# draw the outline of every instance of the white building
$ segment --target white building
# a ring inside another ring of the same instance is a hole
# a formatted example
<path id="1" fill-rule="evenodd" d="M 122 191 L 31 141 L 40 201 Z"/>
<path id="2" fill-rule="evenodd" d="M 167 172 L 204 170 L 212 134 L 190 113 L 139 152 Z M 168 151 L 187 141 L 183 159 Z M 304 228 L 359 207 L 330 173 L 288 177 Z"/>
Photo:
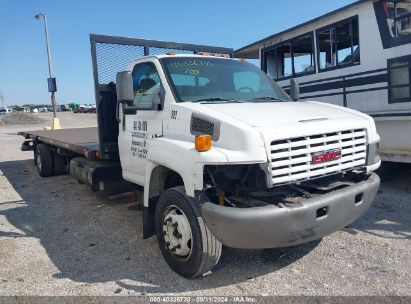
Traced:
<path id="1" fill-rule="evenodd" d="M 289 89 L 289 78 L 296 78 L 300 85 L 302 100 L 317 100 L 351 108 L 364 112 L 374 117 L 381 139 L 381 154 L 384 161 L 411 162 L 411 0 L 397 0 L 383 1 L 361 0 L 337 10 L 279 33 L 273 35 L 241 48 L 235 52 L 235 57 L 250 58 L 260 58 L 261 68 L 285 89 Z"/>

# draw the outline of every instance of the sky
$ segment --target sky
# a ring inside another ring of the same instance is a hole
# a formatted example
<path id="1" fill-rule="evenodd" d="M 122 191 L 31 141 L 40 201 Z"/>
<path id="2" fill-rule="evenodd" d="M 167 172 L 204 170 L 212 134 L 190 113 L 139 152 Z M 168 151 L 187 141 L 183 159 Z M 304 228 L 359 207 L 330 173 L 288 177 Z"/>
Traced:
<path id="1" fill-rule="evenodd" d="M 272 0 L 237 1 L 211 0 L 203 1 L 117 0 L 113 1 L 103 0 L 71 0 L 67 1 L 47 0 L 0 0 L 0 92 L 6 105 L 32 103 L 39 104 L 51 102 L 47 88 L 48 69 L 43 22 L 33 19 L 34 15 L 41 12 L 47 14 L 52 58 L 53 73 L 57 80 L 57 103 L 62 104 L 73 102 L 84 104 L 95 103 L 89 33 L 170 41 L 229 47 L 236 49 L 354 2 L 353 0 L 290 0 L 286 1 Z"/>

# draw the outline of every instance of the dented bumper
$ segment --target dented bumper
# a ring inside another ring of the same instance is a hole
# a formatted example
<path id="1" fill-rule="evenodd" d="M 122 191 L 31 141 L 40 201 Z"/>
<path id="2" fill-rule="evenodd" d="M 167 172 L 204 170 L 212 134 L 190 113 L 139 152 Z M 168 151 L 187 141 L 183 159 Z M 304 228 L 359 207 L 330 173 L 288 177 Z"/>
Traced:
<path id="1" fill-rule="evenodd" d="M 221 206 L 207 202 L 202 205 L 202 216 L 208 227 L 215 237 L 225 245 L 229 247 L 248 249 L 257 249 L 292 246 L 321 238 L 334 232 L 351 223 L 368 210 L 374 199 L 380 184 L 379 176 L 372 172 L 368 179 L 348 187 L 306 200 L 297 205 L 283 208 L 273 205 L 250 208 L 237 208 Z"/>

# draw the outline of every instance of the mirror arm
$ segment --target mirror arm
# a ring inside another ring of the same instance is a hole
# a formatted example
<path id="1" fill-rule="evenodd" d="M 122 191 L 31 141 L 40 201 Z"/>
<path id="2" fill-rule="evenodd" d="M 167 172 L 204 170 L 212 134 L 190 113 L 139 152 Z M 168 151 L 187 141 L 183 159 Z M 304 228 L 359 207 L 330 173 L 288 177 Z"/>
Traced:
<path id="1" fill-rule="evenodd" d="M 119 110 L 120 105 L 122 105 L 123 117 L 124 119 L 124 111 L 125 105 L 128 105 L 132 103 L 132 101 L 124 100 L 119 100 L 118 102 L 117 100 L 116 114 L 116 118 L 119 124 L 121 122 Z"/>
<path id="2" fill-rule="evenodd" d="M 128 102 L 127 105 L 125 105 L 123 104 L 122 112 L 123 110 L 123 115 L 135 115 L 137 113 L 138 107 L 139 106 L 133 105 L 128 105 Z"/>
<path id="3" fill-rule="evenodd" d="M 157 110 L 160 111 L 164 109 L 165 97 L 165 89 L 163 85 L 161 83 L 159 94 L 160 99 L 160 103 L 158 105 Z"/>

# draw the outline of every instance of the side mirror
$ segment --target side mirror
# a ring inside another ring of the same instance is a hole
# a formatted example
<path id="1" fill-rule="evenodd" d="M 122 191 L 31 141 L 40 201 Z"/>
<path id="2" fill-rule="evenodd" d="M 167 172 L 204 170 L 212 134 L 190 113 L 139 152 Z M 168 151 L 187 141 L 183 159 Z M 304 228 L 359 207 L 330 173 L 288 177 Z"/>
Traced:
<path id="1" fill-rule="evenodd" d="M 122 111 L 123 109 L 123 114 L 136 114 L 136 108 L 132 104 L 134 100 L 133 82 L 131 72 L 127 71 L 123 71 L 116 74 L 116 85 L 117 101 L 116 116 L 118 121 L 120 122 L 119 111 L 119 105 L 122 104 L 123 106 Z"/>
<path id="2" fill-rule="evenodd" d="M 300 96 L 300 92 L 299 85 L 296 79 L 292 78 L 290 81 L 290 97 L 291 97 L 293 101 L 295 101 L 299 100 Z"/>
<path id="3" fill-rule="evenodd" d="M 116 76 L 116 85 L 117 101 L 120 102 L 133 102 L 134 98 L 133 86 L 133 82 L 131 72 L 127 71 L 121 71 L 123 72 L 118 72 Z"/>

